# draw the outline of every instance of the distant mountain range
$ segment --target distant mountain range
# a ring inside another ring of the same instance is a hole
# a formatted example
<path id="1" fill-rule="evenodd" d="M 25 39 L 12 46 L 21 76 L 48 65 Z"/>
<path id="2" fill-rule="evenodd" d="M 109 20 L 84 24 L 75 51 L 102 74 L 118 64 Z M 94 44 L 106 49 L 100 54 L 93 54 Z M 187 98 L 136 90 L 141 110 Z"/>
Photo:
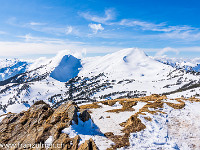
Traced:
<path id="1" fill-rule="evenodd" d="M 57 107 L 65 101 L 72 100 L 78 103 L 99 101 L 107 99 L 124 98 L 132 98 L 150 95 L 154 93 L 159 94 L 165 94 L 171 97 L 183 97 L 199 96 L 200 86 L 200 66 L 197 62 L 199 60 L 189 62 L 179 61 L 163 58 L 154 58 L 147 56 L 142 50 L 130 48 L 132 49 L 126 49 L 104 56 L 85 58 L 77 58 L 75 55 L 67 53 L 58 55 L 50 59 L 41 58 L 34 61 L 24 61 L 16 59 L 12 59 L 0 60 L 0 114 L 7 112 L 19 112 L 28 108 L 37 100 L 43 100 L 53 107 Z"/>

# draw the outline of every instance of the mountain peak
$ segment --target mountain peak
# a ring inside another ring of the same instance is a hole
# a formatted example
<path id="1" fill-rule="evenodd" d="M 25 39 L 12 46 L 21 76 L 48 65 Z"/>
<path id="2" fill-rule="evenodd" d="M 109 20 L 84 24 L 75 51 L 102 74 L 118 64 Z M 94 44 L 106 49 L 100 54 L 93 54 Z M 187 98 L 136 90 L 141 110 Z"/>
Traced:
<path id="1" fill-rule="evenodd" d="M 79 68 L 81 68 L 82 67 L 80 59 L 78 59 L 75 57 L 69 54 L 70 55 L 67 55 L 63 56 L 63 57 L 57 67 L 55 67 L 55 69 L 51 72 L 50 77 L 51 77 L 59 81 L 63 82 L 67 82 L 68 80 L 77 76 L 79 72 Z"/>

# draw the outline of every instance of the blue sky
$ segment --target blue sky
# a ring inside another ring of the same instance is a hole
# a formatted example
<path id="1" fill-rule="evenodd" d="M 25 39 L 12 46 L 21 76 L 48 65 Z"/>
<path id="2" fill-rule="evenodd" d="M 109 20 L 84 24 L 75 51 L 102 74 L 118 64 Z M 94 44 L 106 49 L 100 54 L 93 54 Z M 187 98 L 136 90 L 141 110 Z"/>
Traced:
<path id="1" fill-rule="evenodd" d="M 169 0 L 165 1 L 159 0 L 93 0 L 5 0 L 0 0 L 0 57 L 29 57 L 50 56 L 55 55 L 58 51 L 68 49 L 84 53 L 87 52 L 87 56 L 103 55 L 109 53 L 119 50 L 123 48 L 136 47 L 140 48 L 150 55 L 166 55 L 173 57 L 200 57 L 200 1 L 196 0 Z"/>

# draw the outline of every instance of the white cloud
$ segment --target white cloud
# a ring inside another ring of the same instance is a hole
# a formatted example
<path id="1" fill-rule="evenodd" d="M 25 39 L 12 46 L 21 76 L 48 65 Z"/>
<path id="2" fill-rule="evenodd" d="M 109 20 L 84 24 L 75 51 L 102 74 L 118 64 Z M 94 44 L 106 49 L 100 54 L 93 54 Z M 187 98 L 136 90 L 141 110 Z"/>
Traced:
<path id="1" fill-rule="evenodd" d="M 41 32 L 55 35 L 59 36 L 62 35 L 67 35 L 69 34 L 77 36 L 82 36 L 79 34 L 81 34 L 78 29 L 72 26 L 64 26 L 60 27 L 52 26 L 48 25 L 47 27 L 47 23 L 37 22 L 20 23 L 17 19 L 13 17 L 14 18 L 9 18 L 7 21 L 8 24 L 18 27 L 23 28 L 28 28 L 34 30 L 32 31 L 37 31 Z"/>
<path id="2" fill-rule="evenodd" d="M 72 26 L 68 26 L 66 29 L 66 33 L 67 35 L 72 33 L 73 29 L 73 27 Z"/>
<path id="3" fill-rule="evenodd" d="M 90 12 L 80 13 L 80 15 L 86 19 L 87 20 L 88 20 L 99 23 L 106 23 L 108 21 L 115 19 L 115 14 L 113 9 L 107 9 L 106 11 L 105 9 L 105 13 L 104 17 L 101 17 L 96 15 L 92 15 Z"/>
<path id="4" fill-rule="evenodd" d="M 0 35 L 4 35 L 8 33 L 4 31 L 0 31 Z"/>
<path id="5" fill-rule="evenodd" d="M 47 42 L 60 41 L 60 40 L 52 38 L 42 37 L 40 37 L 32 36 L 30 33 L 22 36 L 16 36 L 25 40 L 25 42 L 36 42 L 34 43 L 41 42 Z"/>
<path id="6" fill-rule="evenodd" d="M 107 9 L 106 11 L 105 9 L 105 13 L 104 17 L 102 17 L 97 15 L 93 15 L 89 12 L 81 13 L 79 14 L 86 19 L 91 21 L 108 25 L 114 25 L 128 27 L 132 27 L 135 29 L 142 30 L 146 30 L 160 32 L 166 32 L 166 33 L 175 31 L 179 32 L 186 31 L 190 31 L 197 30 L 199 29 L 186 25 L 169 26 L 164 22 L 157 24 L 150 22 L 133 19 L 123 19 L 117 22 L 112 20 L 116 19 L 115 18 L 115 11 L 114 13 L 113 9 Z"/>
<path id="7" fill-rule="evenodd" d="M 88 26 L 92 29 L 95 34 L 99 31 L 103 31 L 104 29 L 101 24 L 94 24 L 90 23 Z"/>
<path id="8" fill-rule="evenodd" d="M 77 53 L 81 51 L 84 56 L 86 53 L 106 53 L 111 52 L 122 49 L 118 47 L 100 46 L 92 46 L 92 45 L 77 41 L 64 40 L 44 37 L 34 37 L 30 35 L 32 34 L 28 34 L 23 36 L 17 36 L 24 39 L 26 41 L 22 42 L 21 42 L 0 41 L 0 57 L 22 57 L 31 56 L 42 55 L 55 54 L 60 51 L 63 50 L 69 50 L 73 51 Z"/>
<path id="9" fill-rule="evenodd" d="M 159 38 L 170 39 L 174 39 L 181 40 L 185 42 L 198 41 L 200 40 L 200 31 L 195 31 L 189 30 L 187 31 L 175 31 L 167 33 L 159 34 L 159 36 L 158 34 Z"/>
<path id="10" fill-rule="evenodd" d="M 67 35 L 71 34 L 69 35 L 81 36 L 81 33 L 78 31 L 80 30 L 72 26 L 60 27 L 54 27 L 38 26 L 31 26 L 30 28 L 35 31 L 37 31 L 46 33 L 60 36 L 61 35 Z"/>
<path id="11" fill-rule="evenodd" d="M 37 26 L 46 25 L 46 23 L 34 22 L 29 22 L 31 23 L 27 23 L 32 26 Z"/>
<path id="12" fill-rule="evenodd" d="M 184 31 L 191 31 L 197 29 L 186 25 L 180 26 L 167 26 L 166 23 L 155 24 L 150 22 L 136 20 L 124 19 L 123 19 L 119 22 L 113 24 L 125 26 L 134 27 L 137 29 L 148 30 L 153 31 L 170 32 L 175 31 L 179 32 Z"/>
<path id="13" fill-rule="evenodd" d="M 133 20 L 124 19 L 122 20 L 118 23 L 117 24 L 124 26 L 137 27 L 141 27 L 141 29 L 146 30 L 154 30 L 158 28 L 163 26 L 163 24 L 155 24 L 143 21 Z"/>
<path id="14" fill-rule="evenodd" d="M 156 56 L 163 56 L 165 53 L 170 52 L 175 52 L 177 55 L 179 52 L 179 50 L 174 48 L 169 47 L 165 47 L 167 48 L 164 48 L 156 53 Z"/>
<path id="15" fill-rule="evenodd" d="M 31 34 L 27 34 L 22 36 L 16 36 L 25 40 L 25 42 L 34 43 L 43 43 L 58 44 L 62 44 L 60 45 L 69 43 L 72 44 L 85 44 L 85 43 L 77 41 L 72 41 L 65 39 L 65 40 L 53 38 L 44 37 L 40 37 L 32 36 Z"/>

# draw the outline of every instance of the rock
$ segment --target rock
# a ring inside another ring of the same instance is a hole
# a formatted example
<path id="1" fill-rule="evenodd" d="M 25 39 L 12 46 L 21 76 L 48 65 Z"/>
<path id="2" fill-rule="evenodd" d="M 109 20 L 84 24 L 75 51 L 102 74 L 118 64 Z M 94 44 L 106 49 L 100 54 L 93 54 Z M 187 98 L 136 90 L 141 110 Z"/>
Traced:
<path id="1" fill-rule="evenodd" d="M 73 143 L 72 150 L 74 150 L 78 149 L 78 145 L 80 141 L 80 139 L 81 139 L 79 135 L 75 136 L 75 137 L 73 141 Z"/>
<path id="2" fill-rule="evenodd" d="M 58 147 L 54 147 L 56 148 L 51 150 L 56 150 L 54 149 L 58 150 L 62 150 L 63 148 L 63 150 L 67 149 L 71 149 L 72 145 L 71 146 L 72 141 L 68 136 L 67 134 L 63 133 L 61 133 L 59 137 L 58 139 L 57 137 L 57 139 L 53 141 L 53 145 L 57 146 Z"/>
<path id="3" fill-rule="evenodd" d="M 102 116 L 98 119 L 104 119 L 104 117 Z"/>
<path id="4" fill-rule="evenodd" d="M 85 141 L 85 143 L 81 144 L 79 148 L 77 149 L 80 150 L 98 150 L 98 148 L 92 138 L 90 138 L 90 139 Z"/>
<path id="5" fill-rule="evenodd" d="M 78 123 L 78 117 L 77 113 L 79 110 L 77 106 L 71 101 L 66 102 L 66 103 L 59 106 L 56 110 L 52 109 L 49 105 L 42 101 L 38 101 L 33 105 L 26 111 L 22 112 L 18 114 L 8 114 L 2 121 L 0 125 L 0 144 L 11 144 L 15 143 L 26 144 L 40 144 L 44 143 L 51 135 L 53 138 L 52 144 L 59 145 L 56 149 L 62 149 L 60 150 L 69 149 L 74 149 L 74 150 L 78 149 L 78 146 L 80 139 L 79 135 L 74 138 L 69 138 L 68 134 L 62 133 L 63 129 L 70 126 L 73 122 Z M 87 111 L 81 111 L 80 116 L 81 120 L 86 121 L 91 118 Z M 90 145 L 94 145 L 93 141 L 89 141 Z M 29 149 L 31 147 L 25 147 Z"/>
<path id="6" fill-rule="evenodd" d="M 89 120 L 90 118 L 91 120 L 91 117 L 87 110 L 84 110 L 80 112 L 79 118 L 84 122 Z"/>
<path id="7" fill-rule="evenodd" d="M 146 127 L 137 116 L 138 115 L 132 115 L 127 121 L 123 130 L 121 130 L 125 133 L 130 134 L 128 133 L 138 132 L 146 128 Z"/>
<path id="8" fill-rule="evenodd" d="M 63 104 L 57 108 L 51 117 L 50 122 L 51 124 L 55 124 L 57 122 L 61 120 L 62 122 L 66 122 L 67 119 L 67 121 L 70 120 L 72 121 L 72 120 L 76 123 L 78 123 L 78 118 L 77 114 L 78 110 L 78 107 L 74 105 L 72 101 L 70 101 L 66 102 L 65 104 Z M 71 122 L 70 123 L 71 125 Z"/>
<path id="9" fill-rule="evenodd" d="M 107 138 L 108 137 L 114 136 L 113 132 L 108 132 L 104 134 Z"/>

